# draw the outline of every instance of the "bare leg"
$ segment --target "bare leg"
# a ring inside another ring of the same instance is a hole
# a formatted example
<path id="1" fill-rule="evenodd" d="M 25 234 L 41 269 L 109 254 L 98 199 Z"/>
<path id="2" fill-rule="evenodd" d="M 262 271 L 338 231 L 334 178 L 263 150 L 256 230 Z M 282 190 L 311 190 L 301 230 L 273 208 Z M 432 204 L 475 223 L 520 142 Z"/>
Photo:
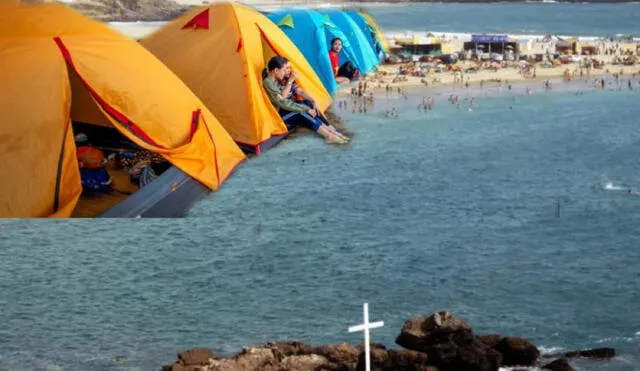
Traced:
<path id="1" fill-rule="evenodd" d="M 336 135 L 342 139 L 349 142 L 350 138 L 339 132 L 335 127 L 331 125 L 327 125 L 330 130 Z"/>
<path id="2" fill-rule="evenodd" d="M 342 144 L 346 143 L 346 141 L 337 135 L 326 125 L 322 125 L 318 128 L 317 133 L 326 139 L 324 140 L 328 143 L 333 143 Z"/>

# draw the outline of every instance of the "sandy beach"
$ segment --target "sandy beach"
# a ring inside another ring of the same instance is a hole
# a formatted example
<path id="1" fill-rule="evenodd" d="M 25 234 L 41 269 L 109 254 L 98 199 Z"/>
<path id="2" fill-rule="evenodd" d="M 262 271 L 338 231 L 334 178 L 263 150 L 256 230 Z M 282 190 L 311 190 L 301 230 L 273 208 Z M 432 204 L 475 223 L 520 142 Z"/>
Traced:
<path id="1" fill-rule="evenodd" d="M 571 80 L 589 80 L 592 85 L 597 78 L 609 76 L 615 77 L 616 73 L 623 82 L 625 78 L 640 74 L 640 68 L 636 66 L 623 66 L 605 62 L 604 67 L 597 69 L 591 69 L 588 74 L 586 69 L 582 67 L 582 77 L 579 73 L 581 69 L 579 63 L 574 63 L 546 68 L 538 66 L 535 67 L 535 78 L 532 74 L 526 75 L 520 72 L 516 67 L 507 67 L 496 70 L 488 69 L 481 69 L 475 72 L 459 73 L 451 71 L 435 72 L 429 73 L 424 76 L 414 75 L 400 72 L 401 69 L 405 69 L 414 63 L 386 64 L 381 66 L 377 72 L 368 75 L 360 80 L 368 82 L 367 92 L 379 93 L 385 92 L 388 87 L 396 91 L 398 88 L 406 90 L 454 87 L 464 87 L 467 83 L 471 86 L 473 85 L 501 83 L 505 86 L 514 83 L 522 83 L 531 82 L 532 86 L 537 86 L 546 80 L 552 80 L 563 79 L 568 70 L 571 75 Z M 337 97 L 346 97 L 350 95 L 352 88 L 358 88 L 358 82 L 354 82 L 344 86 L 339 90 Z"/>

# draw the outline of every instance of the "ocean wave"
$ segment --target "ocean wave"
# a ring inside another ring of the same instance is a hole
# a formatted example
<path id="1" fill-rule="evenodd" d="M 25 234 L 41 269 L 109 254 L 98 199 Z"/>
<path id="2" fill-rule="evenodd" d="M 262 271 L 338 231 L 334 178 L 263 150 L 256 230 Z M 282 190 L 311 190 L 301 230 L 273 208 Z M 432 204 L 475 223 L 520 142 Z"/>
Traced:
<path id="1" fill-rule="evenodd" d="M 541 354 L 546 355 L 559 353 L 565 349 L 563 347 L 555 346 L 548 346 L 550 347 L 542 346 L 538 346 L 538 348 Z"/>
<path id="2" fill-rule="evenodd" d="M 596 343 L 599 344 L 605 343 L 624 342 L 629 343 L 631 342 L 638 341 L 638 335 L 631 337 L 617 336 L 609 337 L 597 340 Z"/>

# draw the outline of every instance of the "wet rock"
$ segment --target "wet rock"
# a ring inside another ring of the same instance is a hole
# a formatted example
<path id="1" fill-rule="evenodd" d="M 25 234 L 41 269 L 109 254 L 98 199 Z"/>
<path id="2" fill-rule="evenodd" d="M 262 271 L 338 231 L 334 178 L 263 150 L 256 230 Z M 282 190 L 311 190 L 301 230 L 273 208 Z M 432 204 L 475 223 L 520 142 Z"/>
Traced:
<path id="1" fill-rule="evenodd" d="M 379 349 L 371 349 L 371 366 L 373 371 L 395 371 L 399 370 L 410 371 L 437 371 L 437 368 L 427 365 L 428 356 L 425 354 L 420 352 L 408 350 L 386 350 L 377 348 Z M 362 351 L 359 356 L 356 371 L 365 371 L 365 355 Z"/>
<path id="2" fill-rule="evenodd" d="M 479 335 L 478 334 L 477 339 L 489 347 L 495 349 L 496 345 L 498 345 L 503 338 L 503 336 L 498 334 L 492 334 L 490 335 Z"/>
<path id="3" fill-rule="evenodd" d="M 272 350 L 267 348 L 245 348 L 241 353 L 232 358 L 217 358 L 210 361 L 208 371 L 279 371 L 279 362 L 276 358 Z"/>
<path id="4" fill-rule="evenodd" d="M 333 363 L 343 369 L 354 370 L 357 364 L 359 355 L 361 350 L 359 348 L 347 343 L 343 343 L 336 345 L 326 345 L 312 348 L 311 353 L 325 357 L 329 362 Z"/>
<path id="5" fill-rule="evenodd" d="M 209 359 L 213 358 L 213 354 L 211 350 L 206 348 L 202 348 L 198 349 L 195 349 L 183 351 L 178 353 L 178 358 L 184 366 L 197 365 L 203 365 L 208 363 Z"/>
<path id="6" fill-rule="evenodd" d="M 285 371 L 316 371 L 323 366 L 328 364 L 329 362 L 326 358 L 315 354 L 309 354 L 307 355 L 297 355 L 289 356 L 283 359 L 280 364 L 280 370 Z"/>
<path id="7" fill-rule="evenodd" d="M 428 371 L 428 355 L 424 353 L 410 350 L 390 350 L 388 353 L 388 359 L 386 365 L 385 371 L 405 370 L 410 371 Z"/>
<path id="8" fill-rule="evenodd" d="M 441 329 L 435 330 L 430 332 L 428 337 L 423 340 L 423 350 L 428 356 L 430 364 L 438 367 L 439 371 L 457 371 L 461 370 L 470 371 L 498 371 L 502 358 L 501 354 L 487 346 L 475 337 L 470 329 L 461 328 L 457 330 Z"/>
<path id="9" fill-rule="evenodd" d="M 167 366 L 164 366 L 162 367 L 162 371 L 185 371 L 185 366 L 178 362 L 175 363 Z"/>
<path id="10" fill-rule="evenodd" d="M 276 357 L 280 359 L 291 356 L 307 355 L 311 354 L 311 346 L 308 345 L 301 342 L 283 342 L 279 343 L 267 343 L 264 347 L 271 349 Z"/>
<path id="11" fill-rule="evenodd" d="M 557 371 L 575 371 L 575 370 L 569 363 L 566 358 L 561 358 L 542 366 L 542 369 L 546 370 Z"/>
<path id="12" fill-rule="evenodd" d="M 429 333 L 435 330 L 447 330 L 452 331 L 464 329 L 470 331 L 471 327 L 463 320 L 456 317 L 451 312 L 441 311 L 428 316 L 423 316 L 413 317 L 405 321 L 401 332 L 396 339 L 397 344 L 407 349 L 421 351 L 424 347 L 424 342 Z"/>
<path id="13" fill-rule="evenodd" d="M 591 349 L 581 350 L 564 353 L 564 357 L 569 358 L 573 358 L 580 357 L 593 359 L 598 360 L 604 360 L 609 359 L 615 357 L 616 352 L 614 348 L 595 348 Z"/>
<path id="14" fill-rule="evenodd" d="M 516 337 L 505 337 L 493 348 L 502 354 L 502 365 L 507 366 L 533 366 L 536 362 L 540 354 L 540 353 L 536 346 L 524 338 Z"/>
<path id="15" fill-rule="evenodd" d="M 389 352 L 384 349 L 377 348 L 375 349 L 371 349 L 371 364 L 372 368 L 382 370 L 386 370 L 387 365 L 389 362 Z M 358 363 L 356 369 L 358 371 L 365 370 L 366 363 L 365 362 L 365 355 L 363 350 L 360 354 L 358 358 Z"/>

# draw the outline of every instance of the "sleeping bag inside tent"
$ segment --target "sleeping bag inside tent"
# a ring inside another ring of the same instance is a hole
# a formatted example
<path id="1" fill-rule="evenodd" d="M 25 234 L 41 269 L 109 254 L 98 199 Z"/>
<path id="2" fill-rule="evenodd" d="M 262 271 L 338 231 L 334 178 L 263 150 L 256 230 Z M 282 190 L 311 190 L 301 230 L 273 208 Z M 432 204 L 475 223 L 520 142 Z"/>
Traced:
<path id="1" fill-rule="evenodd" d="M 356 60 L 356 64 L 361 73 L 370 73 L 380 62 L 379 56 L 375 52 L 368 38 L 363 32 L 356 22 L 344 11 L 337 9 L 328 9 L 321 12 L 327 17 L 337 26 L 338 26 L 348 39 L 354 53 Z"/>
<path id="2" fill-rule="evenodd" d="M 357 61 L 353 50 L 346 35 L 330 20 L 318 12 L 305 8 L 289 8 L 270 13 L 268 17 L 288 36 L 299 49 L 320 78 L 325 87 L 330 94 L 334 94 L 338 88 L 329 56 L 330 44 L 331 40 L 337 37 L 343 41 L 343 48 L 339 56 L 339 64 L 341 65 L 347 61 L 351 61 L 356 66 Z"/>
<path id="3" fill-rule="evenodd" d="M 277 110 L 271 103 L 262 85 L 262 74 L 269 59 L 277 54 L 291 61 L 293 71 L 298 75 L 297 84 L 314 99 L 318 108 L 324 112 L 333 101 L 319 78 L 302 54 L 287 36 L 265 16 L 253 9 L 238 3 L 218 3 L 190 11 L 141 41 L 142 45 L 154 54 L 182 79 L 213 113 L 240 146 L 247 151 L 259 154 L 287 135 L 288 130 Z"/>
<path id="4" fill-rule="evenodd" d="M 132 197 L 138 199 L 136 215 L 140 215 L 157 204 L 161 197 L 171 199 L 171 193 L 180 194 L 182 183 L 164 185 L 159 182 L 163 174 L 145 186 L 125 184 L 130 181 L 128 175 L 118 178 L 121 169 L 115 169 L 111 174 L 115 189 L 110 193 L 84 198 L 85 173 L 107 165 L 103 160 L 111 153 L 119 154 L 123 146 L 129 151 L 149 153 L 167 162 L 167 168 L 156 167 L 156 171 L 171 169 L 198 183 L 193 189 L 216 190 L 245 157 L 229 135 L 202 103 L 171 71 L 136 42 L 121 35 L 105 24 L 88 18 L 62 4 L 37 4 L 0 6 L 0 80 L 2 84 L 0 91 L 0 178 L 0 217 L 41 217 L 96 216 Z M 79 136 L 83 143 L 90 142 L 90 147 L 75 147 Z M 126 186 L 127 191 L 119 193 L 117 186 Z M 149 193 L 148 189 L 156 189 L 159 193 Z M 110 200 L 103 202 L 102 195 Z"/>

